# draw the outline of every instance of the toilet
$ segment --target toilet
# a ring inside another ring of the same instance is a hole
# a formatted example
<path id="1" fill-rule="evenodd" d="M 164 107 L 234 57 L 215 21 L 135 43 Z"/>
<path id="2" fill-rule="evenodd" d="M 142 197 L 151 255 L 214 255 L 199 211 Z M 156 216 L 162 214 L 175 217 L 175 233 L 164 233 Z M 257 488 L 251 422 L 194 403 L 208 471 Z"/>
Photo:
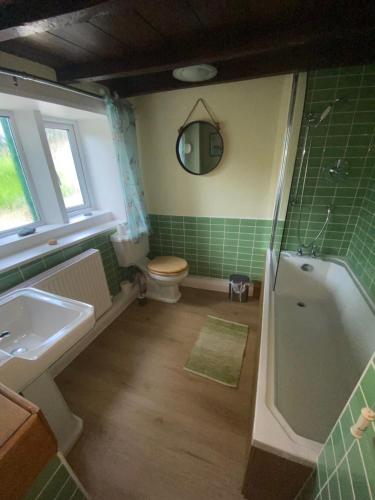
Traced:
<path id="1" fill-rule="evenodd" d="M 132 241 L 125 232 L 117 232 L 110 236 L 120 267 L 137 266 L 143 273 L 147 281 L 147 298 L 169 303 L 176 303 L 181 297 L 179 286 L 182 280 L 188 276 L 188 264 L 186 260 L 180 257 L 168 256 L 159 256 L 151 260 L 147 258 L 149 251 L 149 240 L 147 235 L 142 235 L 138 240 Z"/>

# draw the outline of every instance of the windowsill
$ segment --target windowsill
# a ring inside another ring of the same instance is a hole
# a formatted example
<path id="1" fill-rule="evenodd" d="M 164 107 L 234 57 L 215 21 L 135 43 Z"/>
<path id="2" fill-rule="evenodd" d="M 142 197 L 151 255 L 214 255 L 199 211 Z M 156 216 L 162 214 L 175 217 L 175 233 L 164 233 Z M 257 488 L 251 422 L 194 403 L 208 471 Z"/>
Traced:
<path id="1" fill-rule="evenodd" d="M 16 267 L 48 254 L 67 247 L 113 228 L 122 221 L 114 220 L 111 212 L 92 211 L 93 215 L 89 217 L 83 215 L 79 215 L 72 217 L 69 223 L 60 225 L 51 225 L 39 226 L 36 233 L 32 235 L 24 237 L 13 235 L 5 237 L 0 240 L 0 272 L 4 272 Z M 46 242 L 51 239 L 57 239 L 57 245 L 50 245 Z"/>

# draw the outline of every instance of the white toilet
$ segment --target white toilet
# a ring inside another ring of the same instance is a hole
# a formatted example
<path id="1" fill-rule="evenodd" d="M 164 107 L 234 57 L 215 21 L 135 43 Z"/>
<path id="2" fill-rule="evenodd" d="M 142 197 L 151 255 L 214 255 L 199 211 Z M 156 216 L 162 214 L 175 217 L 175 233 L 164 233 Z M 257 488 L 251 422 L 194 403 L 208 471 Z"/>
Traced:
<path id="1" fill-rule="evenodd" d="M 169 256 L 157 257 L 151 260 L 146 257 L 149 251 L 149 241 L 147 235 L 142 235 L 137 241 L 131 241 L 125 233 L 117 232 L 110 237 L 117 257 L 118 262 L 121 267 L 128 267 L 134 265 L 141 269 L 147 280 L 147 297 L 152 299 L 170 303 L 177 303 L 181 296 L 179 288 L 180 283 L 188 274 L 188 264 L 186 260 L 178 257 Z"/>

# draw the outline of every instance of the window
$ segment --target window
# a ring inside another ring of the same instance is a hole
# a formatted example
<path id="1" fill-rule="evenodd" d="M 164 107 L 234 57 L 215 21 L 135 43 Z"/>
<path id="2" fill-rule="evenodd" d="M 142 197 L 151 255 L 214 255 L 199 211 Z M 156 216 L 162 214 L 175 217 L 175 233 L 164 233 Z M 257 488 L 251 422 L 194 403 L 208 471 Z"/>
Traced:
<path id="1" fill-rule="evenodd" d="M 30 181 L 27 177 L 25 167 L 16 144 L 15 136 L 12 127 L 10 116 L 0 115 L 0 233 L 16 232 L 17 229 L 37 223 L 40 219 L 30 188 Z"/>
<path id="2" fill-rule="evenodd" d="M 45 122 L 45 129 L 48 142 L 56 173 L 58 177 L 60 187 L 66 210 L 70 212 L 80 210 L 89 206 L 89 200 L 88 191 L 83 169 L 81 158 L 78 147 L 76 132 L 72 124 Z"/>
<path id="3" fill-rule="evenodd" d="M 8 245 L 14 245 L 20 249 L 32 245 L 32 241 L 42 241 L 37 238 L 20 239 L 20 230 L 26 228 L 37 228 L 37 232 L 50 231 L 68 223 L 81 223 L 85 226 L 86 216 L 95 216 L 90 189 L 89 178 L 86 174 L 86 166 L 83 152 L 80 148 L 80 140 L 77 122 L 43 116 L 39 110 L 17 105 L 14 111 L 0 109 L 0 256 L 7 252 Z M 2 99 L 6 102 L 6 96 Z"/>

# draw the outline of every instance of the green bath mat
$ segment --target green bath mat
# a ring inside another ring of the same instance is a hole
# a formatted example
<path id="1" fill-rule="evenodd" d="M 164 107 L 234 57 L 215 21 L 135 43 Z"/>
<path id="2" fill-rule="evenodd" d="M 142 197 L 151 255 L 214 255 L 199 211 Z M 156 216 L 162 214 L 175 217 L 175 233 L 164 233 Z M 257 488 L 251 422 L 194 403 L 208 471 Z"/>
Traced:
<path id="1" fill-rule="evenodd" d="M 228 386 L 237 387 L 239 381 L 244 352 L 246 345 L 248 333 L 248 326 L 214 317 L 208 316 L 186 364 L 184 368 L 189 371 Z"/>

